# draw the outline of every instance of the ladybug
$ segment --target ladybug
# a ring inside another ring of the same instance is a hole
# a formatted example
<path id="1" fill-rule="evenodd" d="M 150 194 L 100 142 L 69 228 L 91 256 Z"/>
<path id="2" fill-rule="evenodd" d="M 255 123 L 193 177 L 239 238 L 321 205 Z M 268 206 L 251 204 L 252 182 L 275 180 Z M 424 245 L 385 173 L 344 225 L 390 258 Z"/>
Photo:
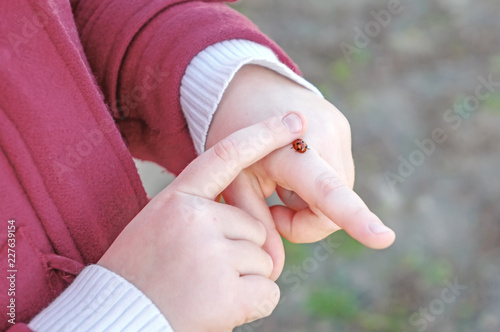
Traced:
<path id="1" fill-rule="evenodd" d="M 305 153 L 308 148 L 309 150 L 307 143 L 305 143 L 305 141 L 301 139 L 296 139 L 296 140 L 292 142 L 292 149 L 293 149 L 300 153 Z"/>

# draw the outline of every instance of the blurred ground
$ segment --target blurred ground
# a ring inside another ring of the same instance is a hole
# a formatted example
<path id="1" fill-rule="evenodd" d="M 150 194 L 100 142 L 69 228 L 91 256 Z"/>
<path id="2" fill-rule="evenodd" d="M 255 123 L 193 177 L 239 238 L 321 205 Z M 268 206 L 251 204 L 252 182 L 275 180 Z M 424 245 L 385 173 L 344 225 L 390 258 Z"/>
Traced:
<path id="1" fill-rule="evenodd" d="M 342 110 L 351 123 L 353 134 L 353 149 L 357 173 L 356 190 L 367 203 L 398 235 L 395 245 L 387 250 L 378 252 L 363 248 L 340 231 L 321 244 L 301 245 L 287 244 L 287 264 L 279 281 L 282 291 L 282 301 L 271 317 L 239 329 L 243 331 L 399 331 L 500 331 L 500 179 L 497 173 L 500 164 L 500 3 L 496 0 L 401 1 L 401 7 L 390 7 L 398 1 L 253 0 L 237 2 L 233 7 L 248 16 L 266 33 L 276 40 L 300 66 L 306 78 L 319 87 L 327 98 Z M 151 170 L 139 165 L 149 193 L 153 194 L 166 185 Z M 494 81 L 482 88 L 484 79 Z"/>

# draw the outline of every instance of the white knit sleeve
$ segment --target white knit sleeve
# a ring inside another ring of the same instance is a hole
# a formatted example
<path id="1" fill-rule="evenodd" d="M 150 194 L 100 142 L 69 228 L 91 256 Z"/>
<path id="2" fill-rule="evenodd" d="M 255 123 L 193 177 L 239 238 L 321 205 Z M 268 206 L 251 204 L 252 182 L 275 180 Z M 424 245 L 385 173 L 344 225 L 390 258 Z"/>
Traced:
<path id="1" fill-rule="evenodd" d="M 93 331 L 126 331 L 133 332 L 137 331 L 174 332 L 168 322 L 156 306 L 136 287 L 120 276 L 98 265 L 92 265 L 85 268 L 68 288 L 46 308 L 27 325 L 32 331 L 39 332 L 78 331 L 82 332 Z"/>
<path id="2" fill-rule="evenodd" d="M 233 39 L 217 43 L 206 48 L 194 57 L 187 68 L 181 82 L 180 93 L 180 100 L 183 112 L 186 118 L 191 136 L 198 154 L 204 153 L 206 138 L 211 121 L 214 114 L 225 90 L 236 73 L 241 67 L 247 64 L 254 64 L 266 67 L 290 79 L 322 96 L 318 89 L 280 62 L 272 50 L 267 47 L 251 41 L 239 39 Z"/>

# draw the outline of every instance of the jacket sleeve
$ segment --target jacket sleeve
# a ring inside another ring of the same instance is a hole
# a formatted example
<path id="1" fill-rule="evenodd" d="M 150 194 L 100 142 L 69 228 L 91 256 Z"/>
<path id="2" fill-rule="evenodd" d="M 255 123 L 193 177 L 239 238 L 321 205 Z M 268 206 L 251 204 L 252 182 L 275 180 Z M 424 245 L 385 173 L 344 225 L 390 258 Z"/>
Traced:
<path id="1" fill-rule="evenodd" d="M 213 44 L 230 39 L 246 39 L 266 46 L 273 50 L 279 60 L 297 72 L 296 66 L 275 43 L 260 32 L 257 27 L 246 18 L 219 1 L 137 0 L 76 0 L 71 3 L 85 53 L 108 104 L 133 155 L 139 158 L 154 161 L 177 174 L 196 156 L 195 150 L 182 112 L 179 98 L 181 81 L 187 66 L 198 53 Z"/>
<path id="2" fill-rule="evenodd" d="M 7 332 L 32 332 L 32 330 L 26 325 L 28 324 L 22 323 L 17 323 L 8 329 Z"/>

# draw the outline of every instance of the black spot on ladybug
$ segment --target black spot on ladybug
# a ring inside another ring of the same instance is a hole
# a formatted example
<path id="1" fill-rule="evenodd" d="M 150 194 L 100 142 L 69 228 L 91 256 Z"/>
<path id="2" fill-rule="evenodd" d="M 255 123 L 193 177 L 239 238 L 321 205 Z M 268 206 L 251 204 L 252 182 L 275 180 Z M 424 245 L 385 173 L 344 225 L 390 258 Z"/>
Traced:
<path id="1" fill-rule="evenodd" d="M 308 147 L 304 140 L 300 139 L 296 139 L 296 140 L 292 142 L 292 148 L 294 148 L 297 152 L 301 153 L 305 153 L 308 149 Z"/>

